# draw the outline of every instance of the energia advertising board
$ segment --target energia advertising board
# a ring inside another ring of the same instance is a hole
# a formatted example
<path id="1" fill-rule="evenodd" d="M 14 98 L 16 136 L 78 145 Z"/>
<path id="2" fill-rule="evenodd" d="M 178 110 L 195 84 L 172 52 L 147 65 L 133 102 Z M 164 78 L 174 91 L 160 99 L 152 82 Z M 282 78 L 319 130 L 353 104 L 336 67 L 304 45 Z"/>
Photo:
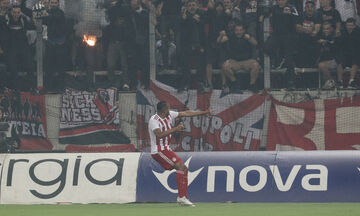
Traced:
<path id="1" fill-rule="evenodd" d="M 62 202 L 77 203 L 122 203 L 135 202 L 136 188 L 136 174 L 140 153 L 103 153 L 69 154 L 7 154 L 2 168 L 0 204 L 49 204 Z"/>

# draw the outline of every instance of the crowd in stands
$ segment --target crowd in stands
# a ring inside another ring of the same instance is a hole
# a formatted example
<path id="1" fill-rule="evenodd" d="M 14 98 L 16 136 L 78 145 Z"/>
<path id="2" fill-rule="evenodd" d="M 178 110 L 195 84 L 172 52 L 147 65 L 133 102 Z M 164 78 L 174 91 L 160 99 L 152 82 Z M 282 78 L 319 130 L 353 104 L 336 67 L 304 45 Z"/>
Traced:
<path id="1" fill-rule="evenodd" d="M 300 74 L 296 73 L 295 67 L 308 68 L 318 68 L 324 78 L 323 88 L 357 88 L 356 75 L 360 62 L 360 31 L 358 26 L 360 10 L 360 0 L 174 0 L 131 0 L 103 1 L 103 7 L 106 12 L 105 23 L 101 28 L 101 34 L 97 35 L 97 45 L 91 49 L 83 42 L 83 38 L 75 33 L 75 25 L 80 20 L 69 19 L 59 5 L 59 0 L 40 0 L 46 9 L 42 18 L 46 31 L 42 34 L 45 45 L 44 55 L 45 89 L 62 89 L 66 86 L 65 71 L 81 69 L 88 72 L 84 82 L 86 87 L 93 86 L 93 70 L 107 70 L 107 82 L 122 90 L 134 90 L 140 87 L 149 88 L 149 15 L 152 7 L 155 19 L 152 23 L 155 27 L 157 71 L 175 70 L 177 75 L 176 88 L 181 92 L 195 87 L 204 93 L 220 87 L 224 92 L 234 92 L 246 89 L 255 92 L 263 88 L 259 78 L 262 70 L 264 52 L 270 56 L 272 68 L 286 68 L 286 72 L 283 76 L 287 83 L 284 87 L 290 88 L 297 87 Z M 36 33 L 35 28 L 39 19 L 33 16 L 33 11 L 27 7 L 24 0 L 0 0 L 0 62 L 7 67 L 0 67 L 2 77 L 0 85 L 10 88 L 30 88 L 35 86 L 36 54 L 35 49 Z M 271 35 L 264 41 L 263 22 L 266 17 L 270 17 Z M 243 77 L 238 75 L 237 71 L 248 71 L 250 75 L 244 86 Z M 343 75 L 346 68 L 350 71 L 349 81 L 344 82 Z M 212 69 L 220 69 L 221 77 L 214 77 Z M 19 82 L 18 72 L 27 72 Z M 116 72 L 120 68 L 122 72 L 119 76 Z M 195 76 L 192 75 L 192 69 L 196 70 Z"/>
<path id="2" fill-rule="evenodd" d="M 137 0 L 132 0 L 128 2 L 118 1 L 106 1 L 100 5 L 106 13 L 105 24 L 100 27 L 100 34 L 86 35 L 87 38 L 95 37 L 92 46 L 84 42 L 85 33 L 79 34 L 76 27 L 83 20 L 72 17 L 67 17 L 58 0 L 46 0 L 34 1 L 29 9 L 25 0 L 0 0 L 0 43 L 1 87 L 23 90 L 30 90 L 36 87 L 35 73 L 36 69 L 36 40 L 40 40 L 37 36 L 36 27 L 41 21 L 43 29 L 42 38 L 44 45 L 44 87 L 46 92 L 60 92 L 70 83 L 74 87 L 73 80 L 68 80 L 69 76 L 66 71 L 86 71 L 86 77 L 76 84 L 88 90 L 93 88 L 93 71 L 98 70 L 108 70 L 106 81 L 103 81 L 109 85 L 103 87 L 116 87 L 121 90 L 135 89 L 140 86 L 147 88 L 149 83 L 149 14 L 148 9 L 151 4 Z M 119 68 L 123 72 L 119 75 L 114 74 Z"/>

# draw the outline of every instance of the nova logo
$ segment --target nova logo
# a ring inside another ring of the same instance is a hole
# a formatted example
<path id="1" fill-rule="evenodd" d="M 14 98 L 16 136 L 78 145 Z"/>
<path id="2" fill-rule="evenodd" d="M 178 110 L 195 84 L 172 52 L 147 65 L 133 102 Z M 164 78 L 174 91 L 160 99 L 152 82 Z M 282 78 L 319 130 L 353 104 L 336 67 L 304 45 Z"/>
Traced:
<path id="1" fill-rule="evenodd" d="M 264 167 L 256 165 L 252 165 L 244 168 L 240 171 L 239 176 L 239 184 L 241 188 L 248 192 L 256 192 L 262 190 L 265 186 L 268 180 L 268 171 Z M 312 172 L 310 173 L 301 173 L 303 176 L 301 180 L 301 184 L 302 188 L 308 191 L 327 191 L 328 177 L 328 170 L 326 166 L 317 164 L 307 165 L 306 164 L 305 169 Z M 269 168 L 272 175 L 272 179 L 269 179 L 274 181 L 276 186 L 279 191 L 285 192 L 290 190 L 293 184 L 295 179 L 298 175 L 302 165 L 294 165 L 291 170 L 288 176 L 281 174 L 279 169 L 277 165 L 269 165 Z M 207 187 L 207 192 L 214 192 L 215 184 L 215 172 L 226 172 L 226 192 L 234 192 L 235 173 L 233 168 L 229 166 L 208 166 Z M 248 182 L 248 174 L 251 172 L 255 172 L 259 175 L 258 182 L 250 184 Z"/>
<path id="2" fill-rule="evenodd" d="M 268 181 L 275 182 L 268 185 L 271 187 L 276 187 L 279 191 L 284 192 L 288 191 L 291 189 L 296 177 L 302 176 L 301 179 L 301 187 L 307 191 L 327 191 L 328 187 L 328 170 L 326 166 L 317 164 L 304 165 L 306 166 L 298 165 L 293 165 L 288 175 L 281 173 L 277 165 L 269 165 L 268 170 L 264 167 L 256 165 L 252 165 L 242 168 L 238 175 L 238 185 L 244 190 L 248 192 L 257 192 L 263 189 L 266 185 Z M 215 181 L 226 181 L 226 192 L 234 192 L 235 184 L 235 170 L 230 166 L 208 166 L 208 170 L 206 180 L 206 192 L 215 192 Z M 172 188 L 168 185 L 168 179 L 171 173 L 175 172 L 175 170 L 168 171 L 169 170 L 160 173 L 152 171 L 161 184 L 169 191 L 173 193 L 177 193 L 177 190 Z M 192 172 L 189 171 L 189 186 L 204 168 L 204 167 Z M 249 183 L 248 175 L 250 172 L 255 173 L 259 176 L 257 182 L 253 182 Z M 218 172 L 225 173 L 225 180 L 223 177 L 221 180 L 216 178 L 216 173 Z M 184 163 L 189 167 L 191 157 Z M 301 168 L 306 169 L 300 172 Z M 272 173 L 269 176 L 268 172 Z"/>
<path id="3" fill-rule="evenodd" d="M 176 189 L 171 188 L 168 184 L 168 179 L 170 175 L 176 171 L 175 169 L 171 170 L 172 171 L 167 170 L 162 173 L 157 173 L 159 172 L 152 171 L 153 173 L 163 186 L 170 192 L 174 193 L 178 193 L 178 190 Z M 189 168 L 188 175 L 188 185 L 190 185 L 193 181 L 203 169 L 204 167 L 201 168 L 193 172 L 189 171 L 191 170 Z M 190 157 L 185 163 L 185 164 L 188 168 L 192 157 Z"/>

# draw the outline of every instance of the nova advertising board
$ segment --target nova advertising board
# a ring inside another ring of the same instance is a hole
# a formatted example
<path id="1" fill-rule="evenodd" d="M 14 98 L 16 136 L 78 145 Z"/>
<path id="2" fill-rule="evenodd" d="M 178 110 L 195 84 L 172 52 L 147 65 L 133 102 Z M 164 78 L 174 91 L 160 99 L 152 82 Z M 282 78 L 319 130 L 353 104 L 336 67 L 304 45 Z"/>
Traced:
<path id="1" fill-rule="evenodd" d="M 287 152 L 216 152 L 178 153 L 189 169 L 188 179 L 189 189 L 189 199 L 195 202 L 224 202 L 229 201 L 240 202 L 360 202 L 360 152 L 356 151 L 291 151 Z M 175 171 L 165 171 L 152 159 L 150 154 L 144 154 L 140 157 L 137 185 L 137 202 L 153 201 L 158 202 L 172 202 L 176 200 L 177 194 Z"/>
<path id="2" fill-rule="evenodd" d="M 71 154 L 9 154 L 3 165 L 1 184 L 1 204 L 48 204 L 65 202 L 74 203 L 125 203 L 134 202 L 136 197 L 136 172 L 140 155 L 139 153 L 103 153 Z"/>

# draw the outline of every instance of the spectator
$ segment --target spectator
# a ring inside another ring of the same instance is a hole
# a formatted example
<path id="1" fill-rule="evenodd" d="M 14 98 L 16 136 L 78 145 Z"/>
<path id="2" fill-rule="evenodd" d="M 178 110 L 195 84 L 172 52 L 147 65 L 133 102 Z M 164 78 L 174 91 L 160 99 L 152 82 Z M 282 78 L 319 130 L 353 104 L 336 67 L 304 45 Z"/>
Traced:
<path id="1" fill-rule="evenodd" d="M 6 68 L 5 66 L 7 61 L 6 59 L 7 55 L 6 57 L 8 51 L 6 50 L 8 41 L 7 38 L 6 21 L 5 21 L 7 16 L 8 18 L 10 11 L 10 0 L 0 0 L 0 66 L 1 64 L 0 71 L 0 76 L 2 77 L 6 77 Z M 0 88 L 4 87 L 6 82 L 6 80 L 1 78 L 0 83 Z"/>
<path id="2" fill-rule="evenodd" d="M 322 22 L 322 23 L 326 21 L 331 23 L 332 24 L 334 29 L 335 29 L 335 33 L 336 37 L 339 37 L 341 34 L 341 17 L 339 11 L 334 8 L 333 7 L 331 4 L 331 0 L 320 0 L 320 5 L 321 5 L 320 9 L 317 10 L 317 13 L 320 18 Z"/>
<path id="3" fill-rule="evenodd" d="M 11 7 L 11 5 L 10 0 L 1 0 L 0 3 L 0 16 L 4 16 L 9 13 L 10 13 Z"/>
<path id="4" fill-rule="evenodd" d="M 259 29 L 259 28 L 258 24 L 263 22 L 264 17 L 263 12 L 263 8 L 262 8 L 259 0 L 242 0 L 241 3 L 241 11 L 243 22 L 247 29 L 247 32 L 253 36 L 254 36 L 254 38 L 258 39 L 258 35 L 257 33 Z"/>
<path id="5" fill-rule="evenodd" d="M 180 47 L 179 34 L 179 16 L 181 12 L 182 1 L 180 0 L 162 0 L 161 14 L 159 18 L 160 18 L 160 31 L 162 39 L 161 53 L 164 66 L 164 70 L 169 68 L 169 64 L 168 57 L 169 51 L 168 51 L 170 43 L 170 31 L 172 31 L 174 35 L 175 41 L 177 47 Z"/>
<path id="6" fill-rule="evenodd" d="M 12 4 L 14 5 L 12 6 L 19 6 L 21 8 L 22 14 L 30 18 L 32 18 L 32 10 L 26 7 L 26 0 L 14 0 Z"/>
<path id="7" fill-rule="evenodd" d="M 221 31 L 225 31 L 230 20 L 231 16 L 225 13 L 225 8 L 223 3 L 220 1 L 216 2 L 214 6 L 211 5 L 207 13 L 208 21 L 209 25 L 209 29 L 206 52 L 206 57 L 207 61 L 206 70 L 207 82 L 205 85 L 205 90 L 208 91 L 213 88 L 212 79 L 212 74 L 213 64 L 217 69 L 224 62 L 221 58 L 220 46 L 217 40 Z"/>
<path id="8" fill-rule="evenodd" d="M 256 39 L 247 33 L 245 28 L 243 24 L 236 23 L 234 31 L 234 34 L 228 36 L 225 31 L 220 32 L 221 36 L 218 42 L 222 43 L 227 55 L 227 59 L 222 66 L 222 89 L 224 93 L 229 93 L 229 88 L 227 84 L 227 77 L 231 81 L 230 88 L 233 90 L 238 90 L 240 86 L 234 74 L 236 72 L 240 70 L 250 70 L 250 82 L 248 88 L 251 91 L 256 92 L 256 83 L 259 73 L 259 64 L 256 60 L 252 58 L 252 47 L 257 45 Z"/>
<path id="9" fill-rule="evenodd" d="M 65 43 L 68 35 L 67 30 L 66 22 L 64 12 L 60 9 L 59 4 L 59 0 L 50 0 L 49 4 L 51 9 L 47 11 L 48 15 L 43 19 L 44 23 L 47 27 L 47 38 L 45 52 L 45 88 L 49 90 L 62 90 L 65 86 L 65 61 L 64 61 L 67 56 L 66 51 Z"/>
<path id="10" fill-rule="evenodd" d="M 8 123 L 5 114 L 6 113 L 3 107 L 0 106 L 0 121 L 1 125 L 0 132 L 0 153 L 12 153 L 16 151 L 18 149 L 20 149 L 21 143 L 21 141 L 18 134 L 16 133 L 16 129 L 14 125 L 10 123 Z"/>
<path id="11" fill-rule="evenodd" d="M 7 65 L 9 74 L 7 78 L 7 87 L 12 88 L 16 88 L 17 83 L 21 88 L 25 87 L 29 87 L 30 82 L 30 86 L 33 80 L 34 70 L 34 66 L 33 55 L 30 49 L 27 38 L 26 33 L 27 30 L 34 29 L 35 27 L 31 20 L 29 18 L 22 14 L 20 6 L 13 6 L 10 14 L 4 16 L 2 20 L 4 27 L 5 25 L 4 35 L 6 42 L 4 49 L 7 54 Z M 24 83 L 18 81 L 18 72 L 20 72 L 20 65 L 27 72 L 26 79 Z"/>
<path id="12" fill-rule="evenodd" d="M 298 33 L 299 37 L 297 60 L 296 62 L 297 66 L 304 67 L 314 67 L 318 55 L 317 51 L 318 49 L 318 45 L 315 36 L 319 33 L 321 26 L 319 17 L 315 13 L 315 4 L 312 0 L 308 0 L 305 6 L 305 12 L 300 16 L 296 25 L 296 29 Z"/>
<path id="13" fill-rule="evenodd" d="M 108 77 L 112 84 L 121 89 L 127 91 L 130 89 L 129 82 L 128 59 L 128 55 L 129 43 L 131 39 L 133 32 L 131 22 L 129 19 L 129 11 L 123 6 L 119 5 L 120 3 L 116 5 L 111 7 L 109 11 L 115 11 L 109 20 L 110 24 L 106 27 L 104 36 L 107 43 L 107 57 Z M 115 69 L 117 68 L 117 64 L 119 57 L 122 71 L 122 76 L 120 80 L 115 76 Z"/>
<path id="14" fill-rule="evenodd" d="M 204 75 L 203 70 L 205 67 L 205 44 L 206 46 L 204 27 L 204 12 L 198 8 L 198 6 L 195 0 L 188 0 L 185 7 L 182 12 L 180 26 L 180 33 L 181 55 L 180 54 L 181 61 L 180 65 L 182 72 L 182 76 L 178 83 L 179 91 L 187 90 L 190 88 L 191 78 L 191 67 L 192 59 L 194 63 L 195 61 L 197 72 L 197 81 L 203 82 L 205 76 Z"/>
<path id="15" fill-rule="evenodd" d="M 349 82 L 348 87 L 353 89 L 358 88 L 358 86 L 355 81 L 355 77 L 360 65 L 360 31 L 359 27 L 356 26 L 356 20 L 353 18 L 348 18 L 345 24 L 345 29 L 344 33 L 341 38 L 342 41 L 341 46 L 343 50 L 343 55 L 344 55 L 341 63 L 340 66 L 338 75 L 339 85 L 341 87 L 343 86 L 341 82 L 342 82 L 343 67 L 350 67 L 350 78 Z"/>
<path id="16" fill-rule="evenodd" d="M 267 49 L 271 56 L 278 55 L 282 60 L 279 66 L 280 68 L 284 64 L 287 69 L 287 76 L 286 78 L 288 82 L 287 84 L 289 88 L 293 88 L 295 83 L 294 60 L 295 49 L 296 49 L 294 41 L 296 37 L 296 22 L 298 18 L 298 13 L 295 7 L 289 4 L 288 5 L 288 0 L 277 0 L 277 4 L 272 8 L 271 15 L 272 27 L 273 31 L 271 39 L 268 42 L 266 50 Z M 274 54 L 272 50 L 276 50 Z M 274 60 L 274 58 L 271 59 Z"/>
<path id="17" fill-rule="evenodd" d="M 242 19 L 241 11 L 239 5 L 235 4 L 234 4 L 232 0 L 225 0 L 223 1 L 225 8 L 225 13 L 233 18 L 235 18 L 241 21 Z"/>
<path id="18" fill-rule="evenodd" d="M 320 7 L 320 0 L 313 0 L 315 6 L 315 10 L 319 9 Z M 303 7 L 301 8 L 304 8 L 300 11 L 305 11 L 306 3 L 310 0 L 303 0 Z"/>
<path id="19" fill-rule="evenodd" d="M 170 39 L 168 43 L 168 64 L 170 68 L 174 66 L 176 61 L 176 51 L 175 36 L 173 31 L 170 31 Z M 156 58 L 157 66 L 161 67 L 160 68 L 160 70 L 162 70 L 166 69 L 166 68 L 163 62 L 163 59 L 161 51 L 163 46 L 162 44 L 163 40 L 157 40 L 156 45 Z M 159 35 L 161 35 L 160 32 Z"/>
<path id="20" fill-rule="evenodd" d="M 132 67 L 130 67 L 134 70 L 131 74 L 130 81 L 131 86 L 134 88 L 136 87 L 136 78 L 137 72 L 140 72 L 140 86 L 147 88 L 149 87 L 150 71 L 149 54 L 150 56 L 149 49 L 149 11 L 145 8 L 141 7 L 139 0 L 131 0 L 130 3 L 131 13 L 130 13 L 132 25 L 133 25 L 134 33 L 133 38 L 134 38 L 132 62 Z"/>
<path id="21" fill-rule="evenodd" d="M 318 66 L 319 70 L 324 76 L 325 82 L 322 89 L 330 89 L 335 87 L 336 83 L 333 78 L 331 74 L 331 70 L 337 69 L 339 75 L 339 69 L 342 65 L 339 65 L 339 57 L 340 48 L 339 39 L 335 35 L 333 28 L 333 25 L 329 22 L 324 22 L 322 25 L 322 31 L 318 37 L 317 42 L 320 46 L 320 53 Z M 338 83 L 342 84 L 340 83 L 341 76 L 338 75 Z"/>

